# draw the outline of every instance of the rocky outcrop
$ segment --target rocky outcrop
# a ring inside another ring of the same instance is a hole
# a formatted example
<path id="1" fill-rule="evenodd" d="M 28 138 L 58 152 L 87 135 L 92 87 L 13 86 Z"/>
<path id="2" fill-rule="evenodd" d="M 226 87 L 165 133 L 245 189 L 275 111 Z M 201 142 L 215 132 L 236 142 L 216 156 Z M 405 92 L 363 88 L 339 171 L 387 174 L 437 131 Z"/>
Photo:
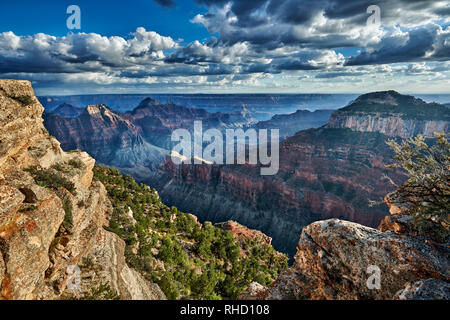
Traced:
<path id="1" fill-rule="evenodd" d="M 216 222 L 215 226 L 231 232 L 235 238 L 240 239 L 255 241 L 260 243 L 265 244 L 271 245 L 272 238 L 266 235 L 258 230 L 253 230 L 246 227 L 236 222 L 232 221 L 227 221 L 229 222 L 217 223 Z"/>
<path id="2" fill-rule="evenodd" d="M 98 234 L 93 245 L 86 256 L 82 260 L 80 264 L 80 288 L 76 290 L 67 289 L 62 296 L 65 298 L 83 298 L 91 294 L 92 288 L 98 288 L 107 283 L 110 290 L 116 293 L 121 299 L 130 300 L 164 300 L 165 296 L 159 286 L 144 279 L 142 275 L 133 269 L 127 266 L 124 255 L 125 251 L 125 242 L 115 235 L 109 232 L 103 232 Z"/>
<path id="3" fill-rule="evenodd" d="M 318 221 L 304 228 L 298 243 L 294 264 L 292 268 L 282 273 L 269 291 L 267 299 L 392 299 L 398 291 L 403 289 L 407 283 L 433 278 L 446 282 L 450 280 L 449 250 L 446 245 L 428 241 L 420 237 L 413 237 L 397 234 L 391 231 L 384 232 L 357 224 L 336 219 Z"/>
<path id="4" fill-rule="evenodd" d="M 161 297 L 157 291 L 123 263 L 123 246 L 117 245 L 121 241 L 116 235 L 106 232 L 103 228 L 112 209 L 104 186 L 93 179 L 93 167 L 95 162 L 88 154 L 81 152 L 63 153 L 58 141 L 49 135 L 43 124 L 42 116 L 43 108 L 35 97 L 30 83 L 26 81 L 0 80 L 0 299 L 57 299 L 65 291 L 68 282 L 73 280 L 71 272 L 87 255 L 98 256 L 101 252 L 113 255 L 117 259 L 105 259 L 101 262 L 111 275 L 106 284 L 113 288 L 117 294 L 126 298 L 135 299 L 151 297 Z M 102 242 L 98 239 L 110 239 Z"/>
<path id="5" fill-rule="evenodd" d="M 433 138 L 435 132 L 449 131 L 450 125 L 450 109 L 446 106 L 435 103 L 426 103 L 425 101 L 409 96 L 402 95 L 394 91 L 368 93 L 361 96 L 348 106 L 338 110 L 333 113 L 327 126 L 330 128 L 349 128 L 355 131 L 368 132 L 378 132 L 393 137 L 409 138 L 421 134 L 427 138 Z"/>

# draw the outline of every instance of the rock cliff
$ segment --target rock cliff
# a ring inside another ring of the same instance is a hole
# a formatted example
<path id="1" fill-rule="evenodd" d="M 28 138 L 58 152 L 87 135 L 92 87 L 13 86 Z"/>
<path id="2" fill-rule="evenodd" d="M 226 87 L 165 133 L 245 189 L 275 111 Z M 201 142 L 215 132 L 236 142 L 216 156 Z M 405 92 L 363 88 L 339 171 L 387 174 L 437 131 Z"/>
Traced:
<path id="1" fill-rule="evenodd" d="M 93 180 L 94 159 L 84 152 L 63 152 L 58 141 L 50 135 L 44 127 L 42 118 L 43 108 L 36 98 L 30 83 L 26 81 L 0 80 L 0 299 L 54 299 L 63 298 L 68 295 L 83 299 L 95 285 L 108 287 L 114 294 L 126 299 L 164 298 L 158 287 L 149 283 L 124 263 L 124 244 L 121 239 L 103 229 L 112 208 L 105 189 L 101 183 Z M 79 287 L 66 286 L 77 282 L 76 273 L 88 257 L 100 271 L 93 274 L 92 278 L 99 282 L 83 280 Z"/>
<path id="2" fill-rule="evenodd" d="M 409 138 L 421 134 L 427 138 L 433 138 L 433 132 L 449 131 L 450 123 L 450 109 L 446 106 L 435 103 L 426 103 L 425 101 L 409 96 L 402 95 L 394 91 L 387 91 L 385 92 L 376 92 L 363 95 L 347 106 L 334 112 L 331 117 L 327 127 L 332 128 L 349 128 L 355 131 L 370 132 L 379 132 L 389 136 L 395 136 L 403 138 Z"/>

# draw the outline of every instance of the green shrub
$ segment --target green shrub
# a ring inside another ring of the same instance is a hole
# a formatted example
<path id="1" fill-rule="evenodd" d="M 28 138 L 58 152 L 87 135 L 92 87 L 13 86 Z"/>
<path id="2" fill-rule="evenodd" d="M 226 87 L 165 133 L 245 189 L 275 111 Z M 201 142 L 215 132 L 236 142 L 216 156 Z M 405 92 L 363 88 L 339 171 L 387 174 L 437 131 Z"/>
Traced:
<path id="1" fill-rule="evenodd" d="M 90 293 L 85 296 L 80 300 L 120 300 L 120 296 L 115 292 L 114 292 L 108 284 L 103 284 L 97 287 L 91 287 L 90 289 Z"/>
<path id="2" fill-rule="evenodd" d="M 63 226 L 65 229 L 70 231 L 72 229 L 73 225 L 73 209 L 72 204 L 69 199 L 64 199 L 63 202 L 63 208 L 65 212 L 65 216 L 63 222 Z"/>
<path id="3" fill-rule="evenodd" d="M 96 165 L 94 169 L 94 178 L 104 184 L 114 208 L 108 229 L 121 237 L 126 243 L 125 253 L 128 264 L 142 273 L 145 278 L 158 284 L 168 299 L 218 299 L 227 298 L 236 299 L 253 280 L 267 286 L 275 280 L 279 272 L 287 267 L 287 256 L 279 255 L 270 245 L 253 242 L 241 242 L 235 239 L 230 231 L 224 230 L 206 221 L 201 229 L 193 218 L 174 207 L 168 207 L 162 203 L 156 191 L 143 184 L 137 184 L 131 176 L 122 174 L 116 169 Z M 130 208 L 137 223 L 133 226 L 126 214 Z M 163 267 L 155 266 L 152 262 L 156 259 L 163 262 Z M 136 255 L 132 250 L 138 245 Z M 158 254 L 152 252 L 153 248 L 157 249 Z M 245 250 L 246 254 L 240 254 Z"/>
<path id="4" fill-rule="evenodd" d="M 447 139 L 448 134 L 444 132 L 440 133 L 434 133 L 436 140 L 432 145 L 428 143 L 422 135 L 404 141 L 400 144 L 393 140 L 388 141 L 388 145 L 391 147 L 395 154 L 395 162 L 387 167 L 401 170 L 402 169 L 406 172 L 408 177 L 407 181 L 397 188 L 398 189 L 389 195 L 390 199 L 404 208 L 404 212 L 415 217 L 417 227 L 427 232 L 434 232 L 440 238 L 445 241 L 450 237 L 450 222 L 448 216 L 450 209 L 450 143 Z"/>
<path id="5" fill-rule="evenodd" d="M 79 169 L 83 168 L 84 165 L 83 164 L 80 160 L 76 159 L 72 159 L 67 163 L 71 166 L 77 169 Z"/>
<path id="6" fill-rule="evenodd" d="M 75 194 L 75 187 L 74 183 L 70 181 L 63 176 L 58 172 L 53 171 L 48 169 L 39 168 L 35 166 L 27 169 L 25 171 L 29 172 L 33 177 L 36 183 L 40 186 L 48 188 L 56 189 L 62 187 L 66 189 L 73 194 Z"/>

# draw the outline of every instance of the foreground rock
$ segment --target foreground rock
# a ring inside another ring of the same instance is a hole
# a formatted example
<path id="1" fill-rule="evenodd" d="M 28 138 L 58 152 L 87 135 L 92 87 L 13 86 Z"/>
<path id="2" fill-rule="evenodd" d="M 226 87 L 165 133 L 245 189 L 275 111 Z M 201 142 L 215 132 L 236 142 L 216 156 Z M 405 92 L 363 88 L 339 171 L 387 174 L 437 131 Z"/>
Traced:
<path id="1" fill-rule="evenodd" d="M 165 296 L 157 284 L 151 283 L 144 279 L 141 274 L 127 266 L 124 255 L 125 251 L 125 242 L 114 234 L 109 232 L 101 232 L 98 235 L 94 244 L 84 259 L 83 258 L 80 265 L 81 277 L 80 290 L 66 290 L 62 298 L 83 298 L 92 294 L 92 288 L 99 288 L 106 283 L 112 293 L 120 293 L 120 298 L 127 300 L 158 300 L 165 299 Z M 95 298 L 105 298 L 101 296 Z"/>
<path id="2" fill-rule="evenodd" d="M 423 280 L 412 283 L 408 283 L 405 288 L 397 293 L 394 298 L 400 300 L 450 300 L 450 284 L 442 280 L 434 279 L 426 279 L 428 280 Z"/>
<path id="3" fill-rule="evenodd" d="M 430 241 L 422 237 L 413 237 L 399 234 L 389 231 L 384 232 L 357 224 L 336 219 L 332 219 L 314 223 L 304 228 L 299 241 L 293 267 L 282 273 L 269 291 L 267 299 L 392 299 L 398 291 L 404 289 L 407 283 L 433 278 L 447 283 L 450 279 L 449 251 L 446 244 L 441 244 Z M 413 296 L 405 292 L 402 296 Z M 408 293 L 412 289 L 405 289 Z"/>
<path id="4" fill-rule="evenodd" d="M 36 98 L 30 83 L 26 81 L 0 80 L 0 299 L 58 299 L 66 289 L 68 282 L 73 283 L 74 272 L 87 256 L 101 264 L 110 276 L 103 279 L 102 285 L 107 286 L 119 296 L 127 299 L 163 298 L 158 288 L 149 284 L 124 263 L 123 250 L 124 244 L 116 235 L 106 232 L 103 227 L 111 210 L 111 205 L 103 185 L 93 180 L 93 167 L 95 162 L 88 154 L 80 152 L 67 153 L 63 152 L 57 140 L 49 135 L 43 124 L 42 116 L 43 108 Z M 102 259 L 105 254 L 115 258 Z"/>

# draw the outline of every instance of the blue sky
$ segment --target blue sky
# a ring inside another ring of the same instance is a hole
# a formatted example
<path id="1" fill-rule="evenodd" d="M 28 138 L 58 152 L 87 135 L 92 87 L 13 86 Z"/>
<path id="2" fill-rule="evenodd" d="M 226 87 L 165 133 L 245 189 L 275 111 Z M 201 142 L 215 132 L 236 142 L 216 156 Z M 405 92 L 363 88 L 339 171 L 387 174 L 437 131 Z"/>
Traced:
<path id="1" fill-rule="evenodd" d="M 407 93 L 450 93 L 449 61 L 450 57 L 450 7 L 448 1 L 408 0 L 349 1 L 345 0 L 187 0 L 68 1 L 45 1 L 19 0 L 0 3 L 0 77 L 30 79 L 39 94 L 125 93 L 248 92 L 299 93 L 359 93 L 375 90 L 392 89 Z M 68 5 L 77 5 L 81 11 L 81 29 L 70 31 L 65 22 L 69 16 L 66 12 Z M 375 11 L 368 8 L 375 4 Z"/>
<path id="2" fill-rule="evenodd" d="M 65 9 L 74 3 L 80 7 L 82 15 L 81 32 L 90 33 L 97 33 L 107 36 L 119 36 L 126 37 L 138 27 L 143 27 L 157 32 L 163 35 L 169 35 L 176 39 L 182 38 L 189 42 L 210 37 L 210 33 L 203 27 L 189 22 L 195 15 L 201 12 L 206 12 L 207 10 L 194 2 L 190 1 L 180 1 L 174 8 L 165 8 L 150 0 L 133 0 L 125 1 L 126 5 L 121 1 L 102 0 L 66 1 L 62 0 L 54 1 L 43 1 L 28 0 L 24 1 L 10 1 L 1 3 L 0 24 L 0 32 L 13 31 L 19 35 L 32 35 L 36 33 L 43 33 L 58 36 L 63 36 L 67 34 L 66 20 L 68 16 Z"/>

